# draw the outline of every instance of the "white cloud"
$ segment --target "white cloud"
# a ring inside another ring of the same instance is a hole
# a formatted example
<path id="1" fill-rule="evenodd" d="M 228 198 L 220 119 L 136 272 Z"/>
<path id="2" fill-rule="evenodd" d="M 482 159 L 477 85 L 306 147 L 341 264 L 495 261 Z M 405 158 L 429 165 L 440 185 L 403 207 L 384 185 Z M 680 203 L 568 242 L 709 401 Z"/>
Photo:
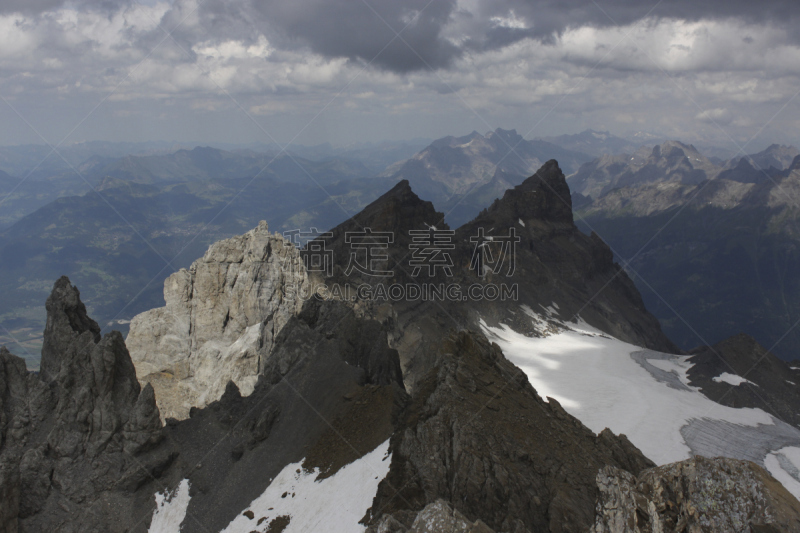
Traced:
<path id="1" fill-rule="evenodd" d="M 461 128 L 517 127 L 523 133 L 541 122 L 539 129 L 586 127 L 598 123 L 649 127 L 673 134 L 728 136 L 716 126 L 724 126 L 746 140 L 796 92 L 800 81 L 800 49 L 786 30 L 764 23 L 748 23 L 734 18 L 693 21 L 670 18 L 640 20 L 623 26 L 598 27 L 587 24 L 566 29 L 548 45 L 529 37 L 493 47 L 468 47 L 476 25 L 523 32 L 531 27 L 530 19 L 512 8 L 488 13 L 482 0 L 461 0 L 442 30 L 442 38 L 465 48 L 449 68 L 401 74 L 342 57 L 326 57 L 289 41 L 286 34 L 247 10 L 247 3 L 199 4 L 194 0 L 125 5 L 109 12 L 82 7 L 64 7 L 37 15 L 0 15 L 0 89 L 20 106 L 49 106 L 49 117 L 67 116 L 73 98 L 89 98 L 88 109 L 104 98 L 117 120 L 141 114 L 129 108 L 137 105 L 156 116 L 172 116 L 176 128 L 185 123 L 184 139 L 193 135 L 194 112 L 223 115 L 239 107 L 231 103 L 228 93 L 253 115 L 298 115 L 297 128 L 286 134 L 289 138 L 320 110 L 353 118 L 353 126 L 365 124 L 354 117 L 370 117 L 374 124 L 403 124 L 401 129 L 386 125 L 387 135 L 428 136 L 459 132 Z M 773 125 L 777 132 L 793 132 L 798 105 L 792 104 Z"/>
<path id="2" fill-rule="evenodd" d="M 514 10 L 510 10 L 506 16 L 494 16 L 490 18 L 490 22 L 496 27 L 515 29 L 528 29 L 527 23 L 524 19 L 519 17 L 515 14 Z"/>
<path id="3" fill-rule="evenodd" d="M 715 108 L 711 109 L 705 110 L 697 114 L 695 118 L 700 121 L 704 122 L 720 124 L 727 124 L 731 122 L 733 118 L 732 114 L 726 108 Z"/>
<path id="4" fill-rule="evenodd" d="M 211 59 L 226 60 L 257 58 L 267 58 L 271 54 L 273 50 L 265 36 L 260 35 L 256 43 L 249 45 L 242 41 L 228 40 L 220 43 L 214 44 L 209 41 L 199 43 L 192 48 L 196 53 L 207 57 Z"/>

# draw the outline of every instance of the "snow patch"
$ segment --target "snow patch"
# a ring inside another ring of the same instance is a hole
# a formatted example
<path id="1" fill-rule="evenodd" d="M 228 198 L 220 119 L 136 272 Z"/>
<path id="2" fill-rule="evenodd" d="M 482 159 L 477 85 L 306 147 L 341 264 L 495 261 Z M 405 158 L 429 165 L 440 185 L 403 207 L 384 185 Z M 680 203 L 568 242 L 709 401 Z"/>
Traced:
<path id="1" fill-rule="evenodd" d="M 540 304 L 540 306 L 545 312 L 546 313 L 547 317 L 551 318 L 559 315 L 558 309 L 555 303 L 551 303 L 551 305 L 546 307 Z"/>
<path id="2" fill-rule="evenodd" d="M 637 353 L 657 369 L 676 374 L 681 383 L 688 384 L 686 373 L 690 365 L 685 357 L 648 351 L 611 337 L 579 321 L 580 330 L 567 329 L 541 338 L 525 336 L 504 325 L 497 328 L 481 323 L 483 329 L 500 346 L 507 358 L 525 372 L 530 382 L 542 397 L 552 396 L 571 414 L 597 433 L 608 427 L 616 434 L 624 434 L 647 456 L 660 465 L 690 458 L 691 450 L 681 433 L 682 428 L 697 419 L 720 420 L 741 426 L 774 425 L 774 419 L 760 409 L 735 409 L 715 403 L 692 387 L 675 387 L 657 378 L 642 365 L 636 362 L 632 354 Z M 715 435 L 703 436 L 714 440 Z"/>
<path id="3" fill-rule="evenodd" d="M 748 383 L 755 386 L 759 386 L 758 385 L 742 377 L 737 375 L 725 372 L 720 375 L 716 377 L 712 378 L 712 381 L 719 383 L 723 382 L 734 386 L 738 386 L 744 383 Z"/>
<path id="4" fill-rule="evenodd" d="M 190 499 L 189 490 L 190 487 L 188 479 L 183 479 L 177 488 L 171 492 L 167 490 L 163 493 L 155 493 L 156 506 L 148 533 L 180 533 L 180 528 L 182 523 L 185 518 Z"/>
<path id="5" fill-rule="evenodd" d="M 764 465 L 771 475 L 781 483 L 791 494 L 800 500 L 800 448 L 796 447 L 786 447 L 769 454 L 764 461 Z"/>
<path id="6" fill-rule="evenodd" d="M 266 531 L 271 521 L 279 517 L 289 517 L 289 522 L 283 533 L 305 533 L 311 531 L 325 531 L 331 533 L 362 533 L 366 528 L 358 523 L 372 504 L 380 482 L 388 474 L 391 458 L 388 440 L 370 453 L 342 468 L 331 477 L 316 481 L 320 471 L 306 472 L 302 467 L 302 462 L 287 465 L 271 483 L 264 493 L 251 503 L 243 512 L 252 511 L 254 519 L 241 514 L 226 527 L 222 533 L 246 533 Z"/>

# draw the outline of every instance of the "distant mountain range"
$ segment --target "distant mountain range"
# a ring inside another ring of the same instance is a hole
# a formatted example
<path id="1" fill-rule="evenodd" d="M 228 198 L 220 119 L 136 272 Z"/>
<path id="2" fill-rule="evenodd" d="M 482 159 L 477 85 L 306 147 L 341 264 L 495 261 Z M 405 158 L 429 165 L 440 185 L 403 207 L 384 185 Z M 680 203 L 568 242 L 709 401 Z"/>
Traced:
<path id="1" fill-rule="evenodd" d="M 98 145 L 98 153 L 74 165 L 80 175 L 70 168 L 55 170 L 53 175 L 32 175 L 23 181 L 2 172 L 0 181 L 0 296 L 6 302 L 0 313 L 0 343 L 21 344 L 20 351 L 37 352 L 44 318 L 41 300 L 53 275 L 66 274 L 92 288 L 85 299 L 105 327 L 111 318 L 123 322 L 139 310 L 151 307 L 161 299 L 160 284 L 173 267 L 186 266 L 212 242 L 239 233 L 265 218 L 274 230 L 328 228 L 353 214 L 384 191 L 393 181 L 380 177 L 357 159 L 334 157 L 331 153 L 361 153 L 371 166 L 399 155 L 408 155 L 408 143 L 382 143 L 369 158 L 367 145 L 339 151 L 330 147 L 305 148 L 325 158 L 315 161 L 294 154 L 264 153 L 246 149 L 231 151 L 208 147 L 162 151 L 163 145 L 141 147 L 140 154 L 117 157 L 116 146 Z M 6 151 L 35 161 L 42 153 L 28 146 Z"/>
<path id="2" fill-rule="evenodd" d="M 19 179 L 13 177 L 2 171 L 0 171 L 0 194 L 6 194 L 10 193 L 13 189 L 19 185 L 20 181 Z"/>
<path id="3" fill-rule="evenodd" d="M 605 155 L 581 167 L 569 180 L 573 193 L 597 199 L 621 194 L 628 195 L 633 191 L 656 190 L 667 192 L 660 184 L 671 183 L 669 194 L 681 193 L 673 202 L 680 202 L 680 195 L 687 195 L 692 188 L 709 180 L 720 178 L 717 187 L 737 187 L 730 183 L 747 184 L 770 182 L 771 177 L 791 166 L 793 161 L 800 153 L 796 148 L 774 145 L 759 153 L 732 159 L 722 165 L 717 165 L 703 155 L 693 146 L 674 141 L 669 141 L 651 148 L 643 147 L 630 154 Z M 654 203 L 649 199 L 633 206 L 628 201 L 629 208 L 644 212 L 653 212 L 674 204 Z"/>
<path id="4" fill-rule="evenodd" d="M 608 132 L 602 132 L 589 129 L 577 134 L 572 134 L 541 138 L 546 141 L 566 149 L 587 154 L 594 157 L 598 157 L 605 154 L 615 154 L 633 152 L 643 145 L 643 141 L 633 141 L 616 136 Z"/>
<path id="5" fill-rule="evenodd" d="M 172 142 L 129 143 L 87 142 L 58 148 L 59 154 L 54 153 L 50 147 L 38 145 L 0 147 L 0 229 L 9 226 L 24 216 L 61 197 L 84 194 L 105 177 L 152 184 L 227 178 L 265 176 L 281 181 L 319 181 L 326 184 L 342 179 L 377 176 L 389 165 L 408 158 L 429 144 L 424 139 L 398 142 L 366 143 L 336 148 L 328 144 L 315 146 L 292 145 L 286 153 L 277 145 L 192 147 Z"/>
<path id="6" fill-rule="evenodd" d="M 330 183 L 350 178 L 371 177 L 372 172 L 360 162 L 333 158 L 323 161 L 311 161 L 300 157 L 283 154 L 265 154 L 249 151 L 231 152 L 208 147 L 197 147 L 191 150 L 181 150 L 167 155 L 129 156 L 109 163 L 102 158 L 90 159 L 82 165 L 83 172 L 94 181 L 107 176 L 130 182 L 143 183 L 170 183 L 218 179 L 268 177 L 281 182 L 302 183 Z"/>
<path id="7" fill-rule="evenodd" d="M 586 154 L 570 150 L 542 140 L 526 140 L 514 130 L 498 129 L 483 135 L 474 131 L 470 134 L 462 137 L 451 136 L 436 140 L 423 150 L 408 160 L 390 167 L 382 174 L 395 180 L 407 179 L 423 199 L 433 202 L 442 209 L 449 223 L 459 225 L 471 219 L 495 198 L 499 198 L 505 190 L 520 183 L 548 160 L 556 158 L 567 172 L 573 172 L 592 158 Z"/>
<path id="8" fill-rule="evenodd" d="M 123 321 L 160 301 L 160 285 L 169 270 L 159 255 L 183 267 L 211 242 L 234 235 L 266 218 L 273 230 L 331 227 L 368 204 L 394 183 L 406 178 L 421 198 L 436 202 L 452 227 L 471 220 L 551 158 L 556 158 L 566 171 L 579 226 L 588 232 L 593 229 L 615 249 L 621 262 L 633 258 L 630 275 L 671 338 L 684 349 L 715 342 L 744 330 L 752 334 L 763 344 L 771 347 L 799 316 L 794 304 L 797 274 L 795 213 L 791 208 L 797 172 L 789 169 L 799 150 L 774 144 L 762 152 L 721 162 L 693 146 L 673 140 L 649 147 L 603 132 L 592 131 L 531 141 L 512 130 L 438 139 L 414 153 L 423 141 L 334 148 L 328 145 L 294 148 L 291 155 L 267 151 L 276 147 L 222 149 L 209 147 L 184 148 L 164 144 L 120 146 L 100 143 L 95 153 L 75 165 L 98 193 L 72 171 L 20 180 L 0 173 L 0 196 L 13 192 L 0 206 L 0 295 L 6 303 L 0 315 L 0 341 L 13 343 L 9 333 L 35 354 L 44 322 L 41 300 L 54 276 L 67 274 L 90 290 L 83 296 L 104 327 L 112 319 Z M 783 358 L 795 358 L 800 345 L 794 330 L 774 350 Z M 71 153 L 76 160 L 92 151 L 85 145 Z M 118 157 L 121 148 L 135 149 L 139 152 Z M 632 151 L 614 153 L 621 147 Z"/>
<path id="9" fill-rule="evenodd" d="M 606 155 L 588 163 L 568 179 L 577 211 L 577 223 L 585 232 L 594 231 L 609 244 L 627 268 L 650 310 L 659 318 L 666 333 L 681 347 L 688 350 L 699 344 L 712 344 L 744 331 L 785 359 L 796 359 L 800 353 L 800 332 L 795 326 L 800 317 L 800 158 L 797 148 L 774 145 L 759 153 L 730 160 L 723 165 L 716 165 L 690 145 L 672 141 L 630 154 Z"/>

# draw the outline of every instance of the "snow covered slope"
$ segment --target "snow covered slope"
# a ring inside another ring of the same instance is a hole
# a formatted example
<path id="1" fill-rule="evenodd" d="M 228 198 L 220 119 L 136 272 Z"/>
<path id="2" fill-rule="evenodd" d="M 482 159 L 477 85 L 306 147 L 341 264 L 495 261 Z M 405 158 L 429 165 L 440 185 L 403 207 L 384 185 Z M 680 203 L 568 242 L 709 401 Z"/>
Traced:
<path id="1" fill-rule="evenodd" d="M 559 324 L 555 333 L 550 319 L 549 333 L 540 338 L 524 336 L 504 325 L 498 328 L 481 325 L 488 337 L 499 345 L 508 359 L 525 372 L 531 383 L 543 398 L 552 397 L 594 432 L 599 432 L 608 427 L 615 433 L 625 434 L 647 456 L 660 465 L 687 459 L 692 455 L 717 456 L 751 460 L 766 467 L 796 498 L 800 495 L 800 431 L 760 409 L 736 409 L 717 404 L 689 385 L 686 374 L 691 365 L 685 357 L 651 351 L 617 340 L 585 324 Z M 527 307 L 524 311 L 538 327 L 552 317 L 552 309 L 547 313 L 550 317 L 536 316 Z"/>
<path id="2" fill-rule="evenodd" d="M 302 461 L 287 465 L 258 498 L 224 529 L 222 533 L 248 533 L 280 530 L 284 533 L 305 533 L 313 531 L 325 531 L 331 533 L 361 533 L 366 528 L 358 523 L 372 504 L 379 484 L 388 473 L 392 455 L 388 454 L 389 443 L 388 439 L 373 451 L 341 469 L 332 476 L 318 481 L 319 469 L 309 473 L 302 468 Z M 181 524 L 185 520 L 189 499 L 189 482 L 184 480 L 172 495 L 156 494 L 157 507 L 148 533 L 179 533 Z"/>
<path id="3" fill-rule="evenodd" d="M 341 469 L 331 477 L 316 481 L 319 471 L 307 472 L 302 469 L 302 462 L 288 465 L 280 473 L 261 496 L 252 502 L 249 508 L 224 529 L 222 533 L 250 533 L 254 531 L 268 531 L 272 523 L 279 524 L 288 518 L 288 524 L 282 533 L 303 533 L 313 531 L 327 531 L 331 533 L 363 532 L 366 528 L 358 523 L 372 504 L 380 481 L 388 474 L 391 458 L 388 452 L 389 444 L 388 440 L 370 453 Z"/>
<path id="4" fill-rule="evenodd" d="M 171 492 L 167 491 L 155 494 L 156 506 L 148 533 L 179 533 L 180 527 L 186 516 L 187 509 L 190 501 L 190 485 L 188 479 L 183 479 L 177 488 Z"/>

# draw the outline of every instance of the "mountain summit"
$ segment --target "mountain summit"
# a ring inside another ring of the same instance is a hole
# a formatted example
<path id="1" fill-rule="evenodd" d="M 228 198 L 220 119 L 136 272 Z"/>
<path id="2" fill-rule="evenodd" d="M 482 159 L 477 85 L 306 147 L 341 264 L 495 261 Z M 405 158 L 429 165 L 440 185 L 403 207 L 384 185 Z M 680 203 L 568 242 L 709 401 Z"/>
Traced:
<path id="1" fill-rule="evenodd" d="M 385 175 L 399 180 L 405 178 L 422 198 L 432 201 L 447 214 L 449 223 L 459 225 L 471 219 L 485 204 L 502 195 L 506 188 L 520 183 L 550 159 L 558 159 L 571 173 L 592 157 L 579 152 L 570 151 L 548 142 L 539 140 L 526 140 L 514 130 L 497 129 L 484 135 L 475 132 L 463 137 L 446 137 L 435 141 L 412 158 L 386 170 Z"/>

